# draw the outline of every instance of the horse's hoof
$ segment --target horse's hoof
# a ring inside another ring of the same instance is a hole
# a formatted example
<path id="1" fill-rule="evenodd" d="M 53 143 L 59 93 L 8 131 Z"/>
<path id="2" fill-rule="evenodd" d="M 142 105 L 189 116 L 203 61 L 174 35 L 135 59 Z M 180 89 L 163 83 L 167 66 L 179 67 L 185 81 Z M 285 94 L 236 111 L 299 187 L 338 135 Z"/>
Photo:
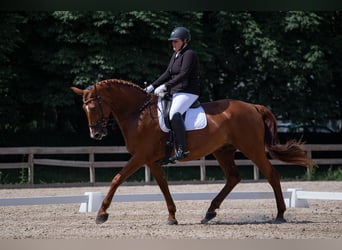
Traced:
<path id="1" fill-rule="evenodd" d="M 108 215 L 108 213 L 104 213 L 106 214 L 98 215 L 96 218 L 96 224 L 102 224 L 108 220 L 109 213 Z"/>
<path id="2" fill-rule="evenodd" d="M 211 220 L 216 217 L 217 213 L 215 212 L 207 212 L 205 217 L 202 221 L 201 219 L 201 224 L 206 224 Z"/>
<path id="3" fill-rule="evenodd" d="M 286 223 L 286 220 L 283 218 L 276 218 L 274 221 L 275 225 L 276 224 Z"/>
<path id="4" fill-rule="evenodd" d="M 169 225 L 178 225 L 178 221 L 176 220 L 167 220 L 166 224 Z"/>

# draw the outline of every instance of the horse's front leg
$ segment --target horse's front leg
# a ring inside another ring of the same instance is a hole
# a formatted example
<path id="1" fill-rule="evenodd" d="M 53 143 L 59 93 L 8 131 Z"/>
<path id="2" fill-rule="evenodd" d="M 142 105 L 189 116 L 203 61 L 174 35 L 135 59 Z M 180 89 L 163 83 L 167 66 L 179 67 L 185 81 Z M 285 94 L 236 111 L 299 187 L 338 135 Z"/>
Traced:
<path id="1" fill-rule="evenodd" d="M 112 201 L 114 195 L 117 189 L 125 180 L 139 169 L 144 164 L 139 161 L 137 161 L 137 157 L 133 156 L 128 162 L 124 168 L 113 178 L 108 192 L 102 203 L 100 208 L 97 214 L 96 220 L 96 224 L 101 224 L 107 221 L 108 217 L 108 213 L 106 212 L 110 205 Z"/>
<path id="2" fill-rule="evenodd" d="M 170 225 L 177 225 L 178 223 L 175 216 L 176 211 L 176 207 L 172 197 L 169 190 L 168 184 L 161 166 L 157 164 L 150 164 L 148 165 L 150 169 L 152 174 L 157 182 L 164 196 L 167 206 L 169 214 L 168 217 L 167 224 Z"/>

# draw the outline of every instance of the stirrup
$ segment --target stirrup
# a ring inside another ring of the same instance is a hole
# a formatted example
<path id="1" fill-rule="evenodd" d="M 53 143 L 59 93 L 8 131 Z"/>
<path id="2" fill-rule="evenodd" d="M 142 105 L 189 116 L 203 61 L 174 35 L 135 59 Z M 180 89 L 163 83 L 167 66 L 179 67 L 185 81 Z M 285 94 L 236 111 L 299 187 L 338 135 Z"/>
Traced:
<path id="1" fill-rule="evenodd" d="M 155 163 L 157 163 L 163 166 L 164 166 L 170 163 L 174 164 L 175 162 L 174 161 L 170 161 L 170 159 L 166 157 L 165 157 L 160 160 Z"/>
<path id="2" fill-rule="evenodd" d="M 170 162 L 175 163 L 176 160 L 180 160 L 186 158 L 188 156 L 189 152 L 189 151 L 184 152 L 182 149 L 179 149 L 174 156 L 169 159 Z"/>

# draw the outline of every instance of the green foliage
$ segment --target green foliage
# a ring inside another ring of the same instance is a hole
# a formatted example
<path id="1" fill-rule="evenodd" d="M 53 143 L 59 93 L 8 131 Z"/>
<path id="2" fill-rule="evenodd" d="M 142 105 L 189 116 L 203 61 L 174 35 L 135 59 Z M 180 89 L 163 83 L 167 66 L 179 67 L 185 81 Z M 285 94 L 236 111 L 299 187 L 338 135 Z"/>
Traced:
<path id="1" fill-rule="evenodd" d="M 313 168 L 306 177 L 305 179 L 310 180 L 319 180 L 323 181 L 333 180 L 337 181 L 342 180 L 342 168 L 340 167 L 334 167 L 330 166 L 326 171 L 326 169 L 323 171 L 319 171 L 318 172 L 319 168 Z"/>
<path id="2" fill-rule="evenodd" d="M 28 170 L 23 168 L 20 170 L 19 183 L 20 184 L 24 184 L 28 183 L 28 172 L 27 174 Z"/>
<path id="3" fill-rule="evenodd" d="M 341 119 L 341 109 L 342 92 L 338 85 L 342 78 L 342 16 L 340 12 L 279 11 L 269 12 L 246 12 L 208 11 L 203 12 L 145 11 L 130 11 L 126 12 L 108 11 L 46 11 L 42 12 L 0 12 L 0 96 L 0 133 L 43 130 L 56 131 L 78 131 L 84 122 L 84 116 L 80 107 L 80 100 L 68 89 L 72 85 L 85 87 L 100 80 L 110 78 L 120 78 L 132 81 L 142 86 L 145 81 L 152 82 L 164 71 L 172 52 L 170 44 L 167 39 L 174 26 L 188 26 L 192 34 L 192 46 L 200 55 L 202 91 L 201 101 L 209 101 L 227 97 L 260 103 L 271 107 L 276 116 L 296 122 L 321 121 L 331 118 Z"/>
<path id="4" fill-rule="evenodd" d="M 341 44 L 337 45 L 336 40 L 341 41 L 341 36 L 336 33 L 341 33 L 341 13 L 327 12 L 291 12 L 241 12 L 233 13 L 225 12 L 213 13 L 214 22 L 217 30 L 215 42 L 220 45 L 220 49 L 215 48 L 215 56 L 223 55 L 224 61 L 218 59 L 222 72 L 219 76 L 219 86 L 213 84 L 214 92 L 219 95 L 212 95 L 212 99 L 229 97 L 247 100 L 268 105 L 277 116 L 294 121 L 301 122 L 314 120 L 321 121 L 331 118 L 341 118 L 341 92 L 337 86 L 341 76 L 341 68 L 335 67 L 335 63 L 341 66 L 341 62 L 336 60 L 331 64 L 332 51 L 340 51 Z M 331 41 L 335 46 L 330 46 Z"/>

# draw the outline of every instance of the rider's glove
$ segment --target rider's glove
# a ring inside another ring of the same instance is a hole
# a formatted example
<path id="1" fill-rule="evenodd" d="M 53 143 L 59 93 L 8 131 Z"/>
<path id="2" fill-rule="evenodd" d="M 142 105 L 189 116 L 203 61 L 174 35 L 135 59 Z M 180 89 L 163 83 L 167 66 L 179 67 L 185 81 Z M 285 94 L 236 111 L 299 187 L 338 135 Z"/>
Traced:
<path id="1" fill-rule="evenodd" d="M 157 96 L 161 96 L 164 95 L 167 90 L 166 86 L 167 85 L 163 84 L 161 85 L 154 90 L 154 94 L 159 95 Z"/>
<path id="2" fill-rule="evenodd" d="M 153 85 L 150 85 L 146 87 L 145 90 L 147 93 L 151 93 L 154 89 Z"/>

